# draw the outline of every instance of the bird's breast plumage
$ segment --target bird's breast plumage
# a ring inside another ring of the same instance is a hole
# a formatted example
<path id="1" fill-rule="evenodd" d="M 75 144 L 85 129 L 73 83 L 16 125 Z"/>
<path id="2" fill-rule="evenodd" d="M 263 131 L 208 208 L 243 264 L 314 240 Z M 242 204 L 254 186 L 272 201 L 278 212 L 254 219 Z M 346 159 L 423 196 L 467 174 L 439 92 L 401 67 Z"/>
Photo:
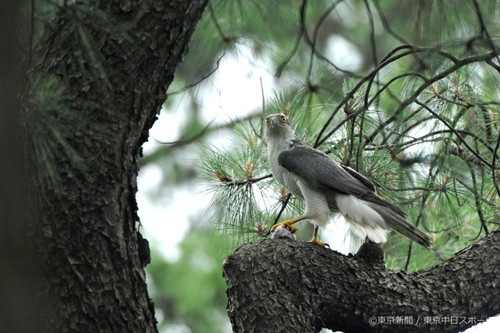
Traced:
<path id="1" fill-rule="evenodd" d="M 290 192 L 294 195 L 298 197 L 303 199 L 303 195 L 298 184 L 299 178 L 278 164 L 278 157 L 281 152 L 288 149 L 291 142 L 287 141 L 280 144 L 273 144 L 268 147 L 268 151 L 269 165 L 273 176 L 279 184 L 283 186 L 286 190 Z"/>

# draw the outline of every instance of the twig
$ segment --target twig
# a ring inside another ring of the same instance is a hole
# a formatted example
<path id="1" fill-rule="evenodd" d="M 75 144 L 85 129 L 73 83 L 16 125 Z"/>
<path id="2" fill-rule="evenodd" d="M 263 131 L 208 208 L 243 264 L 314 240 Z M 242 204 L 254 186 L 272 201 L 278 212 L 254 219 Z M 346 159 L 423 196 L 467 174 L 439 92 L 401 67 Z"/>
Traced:
<path id="1" fill-rule="evenodd" d="M 500 205 L 494 203 L 489 201 L 489 200 L 482 195 L 478 194 L 478 198 L 483 202 L 489 206 L 495 209 L 500 209 Z M 474 191 L 468 184 L 461 180 L 457 178 L 456 181 L 470 192 L 474 192 Z"/>
<path id="2" fill-rule="evenodd" d="M 493 158 L 492 162 L 493 166 L 496 166 L 497 158 L 500 145 L 500 134 L 497 139 L 497 141 L 493 154 Z M 496 181 L 497 176 L 495 168 L 493 168 L 491 169 L 492 173 L 492 177 L 493 183 L 496 189 L 498 195 L 500 196 L 500 189 L 497 180 Z"/>
<path id="3" fill-rule="evenodd" d="M 415 226 L 418 227 L 423 216 L 424 208 L 426 207 L 428 198 L 429 198 L 431 192 L 424 192 L 422 198 L 418 216 L 415 222 Z M 437 170 L 435 173 L 434 170 L 434 163 L 431 163 L 428 174 L 429 174 L 425 187 L 429 187 L 429 184 L 433 183 L 437 175 Z M 412 250 L 412 246 L 413 242 L 410 242 L 408 248 L 407 260 L 406 261 L 404 270 L 408 270 L 409 265 L 410 263 Z"/>
<path id="4" fill-rule="evenodd" d="M 364 0 L 364 2 L 368 15 L 370 27 L 370 34 L 369 32 L 370 40 L 371 54 L 374 67 L 377 66 L 378 62 L 377 56 L 377 52 L 375 40 L 375 31 L 373 17 L 370 7 L 367 0 Z M 365 106 L 360 116 L 359 133 L 361 138 L 363 137 L 365 116 L 365 112 L 369 109 L 368 99 L 369 95 L 369 89 L 371 84 L 374 80 L 370 80 L 366 91 L 365 98 Z M 359 163 L 361 160 L 361 155 L 363 151 L 362 140 L 360 139 L 357 146 L 356 153 L 356 169 L 359 170 Z M 379 78 L 379 71 L 372 79 Z M 379 100 L 378 95 L 372 99 L 372 101 Z M 354 117 L 353 119 L 353 125 L 354 123 Z"/>
<path id="5" fill-rule="evenodd" d="M 370 44 L 372 52 L 372 60 L 375 67 L 378 63 L 377 56 L 377 51 L 375 39 L 375 32 L 373 16 L 370 6 L 367 0 L 364 0 L 364 2 L 368 15 L 370 27 Z"/>
<path id="6" fill-rule="evenodd" d="M 475 9 L 476 14 L 478 18 L 481 30 L 481 33 L 485 35 L 492 51 L 496 53 L 496 48 L 488 31 L 484 22 L 484 20 L 478 3 L 477 0 L 473 0 L 473 4 Z"/>
<path id="7" fill-rule="evenodd" d="M 210 126 L 213 122 L 215 120 L 211 120 L 201 131 L 190 137 L 186 139 L 182 139 L 174 141 L 168 142 L 163 142 L 156 139 L 155 140 L 156 142 L 160 144 L 171 145 L 171 147 L 175 147 L 182 146 L 189 144 L 197 140 L 206 134 Z"/>
<path id="8" fill-rule="evenodd" d="M 305 42 L 311 47 L 311 59 L 309 65 L 309 73 L 308 77 L 309 79 L 312 69 L 312 65 L 313 55 L 316 55 L 317 58 L 327 63 L 335 69 L 341 72 L 350 76 L 358 78 L 362 78 L 362 77 L 350 71 L 346 70 L 340 68 L 332 62 L 317 50 L 316 45 L 316 41 L 319 28 L 330 12 L 340 3 L 345 0 L 339 0 L 331 5 L 320 18 L 315 28 L 313 39 L 311 40 L 308 35 L 306 27 L 305 16 L 307 5 L 307 0 L 304 0 L 300 9 L 300 19 L 302 34 L 305 38 Z M 308 84 L 310 81 L 308 79 Z"/>
<path id="9" fill-rule="evenodd" d="M 480 201 L 480 196 L 477 192 L 477 182 L 475 172 L 473 168 L 470 163 L 467 163 L 470 173 L 472 181 L 474 200 L 476 208 L 481 224 L 482 228 L 486 231 L 485 232 L 488 236 L 489 232 L 483 212 Z"/>
<path id="10" fill-rule="evenodd" d="M 171 92 L 166 93 L 169 95 L 173 95 L 181 93 L 187 90 L 196 86 L 211 76 L 219 69 L 221 59 L 227 54 L 224 51 L 223 54 L 217 59 L 215 68 L 214 68 L 208 73 L 198 80 L 181 88 L 178 90 Z"/>
<path id="11" fill-rule="evenodd" d="M 446 70 L 441 72 L 429 79 L 417 88 L 415 92 L 408 98 L 400 104 L 398 108 L 393 114 L 392 118 L 399 113 L 410 104 L 416 101 L 418 97 L 427 87 L 449 75 L 462 67 L 463 67 L 472 63 L 494 58 L 497 55 L 493 52 L 489 52 L 484 54 L 467 57 L 460 60 Z M 386 125 L 385 123 L 377 127 L 368 137 L 365 142 L 365 145 L 372 141 L 375 137 Z"/>
<path id="12" fill-rule="evenodd" d="M 438 49 L 430 47 L 416 47 L 412 45 L 403 45 L 394 49 L 387 54 L 379 65 L 370 73 L 361 79 L 357 84 L 344 98 L 337 106 L 334 110 L 321 129 L 314 143 L 314 147 L 317 147 L 323 143 L 339 128 L 351 118 L 347 118 L 337 125 L 334 130 L 330 131 L 322 138 L 321 138 L 333 119 L 338 110 L 349 100 L 354 97 L 354 95 L 361 87 L 366 82 L 373 79 L 382 68 L 399 59 L 411 54 L 423 52 L 434 52 L 451 60 L 455 63 L 455 66 L 451 67 L 447 73 L 441 72 L 442 77 L 436 76 L 432 79 L 434 79 L 429 85 L 448 75 L 459 68 L 473 62 L 484 61 L 488 59 L 492 59 L 495 55 L 491 52 L 484 55 L 474 56 L 460 60 L 448 53 Z M 365 111 L 364 108 L 362 108 L 350 116 L 353 117 Z M 411 50 L 394 55 L 395 53 L 405 49 L 409 49 Z M 420 90 L 424 90 L 427 86 L 426 86 Z M 418 95 L 422 91 L 418 91 Z M 408 105 L 404 105 L 403 108 L 407 106 Z M 408 102 L 409 105 L 412 102 Z"/>
<path id="13" fill-rule="evenodd" d="M 279 78 L 282 74 L 283 70 L 293 57 L 297 51 L 304 32 L 301 29 L 300 32 L 297 36 L 294 47 L 293 48 L 289 55 L 283 61 L 278 67 L 274 75 Z"/>
<path id="14" fill-rule="evenodd" d="M 490 168 L 494 169 L 494 166 L 487 161 L 469 145 L 466 141 L 455 128 L 451 125 L 443 118 L 429 107 L 426 105 L 422 103 L 415 99 L 415 103 L 421 106 L 429 112 L 440 121 L 447 127 L 456 135 L 460 142 L 464 144 L 464 145 L 475 157 L 486 165 Z"/>
<path id="15" fill-rule="evenodd" d="M 284 201 L 282 201 L 282 205 L 280 210 L 278 214 L 275 219 L 275 220 L 273 224 L 279 223 L 278 222 L 283 212 L 287 206 L 290 198 L 291 198 L 291 193 L 288 193 Z"/>
<path id="16" fill-rule="evenodd" d="M 287 57 L 278 67 L 275 74 L 276 77 L 281 77 L 282 72 L 286 66 L 293 57 L 297 51 L 301 40 L 303 35 L 305 34 L 305 30 L 303 25 L 301 25 L 300 32 L 297 36 L 294 47 L 290 53 Z M 301 10 L 302 12 L 302 8 L 306 6 L 307 2 L 307 0 L 303 0 L 301 6 Z"/>
<path id="17" fill-rule="evenodd" d="M 251 178 L 244 180 L 238 181 L 234 181 L 230 179 L 225 180 L 223 183 L 227 186 L 240 186 L 252 184 L 263 180 L 272 177 L 272 174 L 268 174 L 263 176 L 255 178 Z"/>
<path id="18" fill-rule="evenodd" d="M 163 142 L 155 139 L 159 144 L 171 145 L 167 148 L 176 148 L 193 143 L 194 142 L 210 132 L 226 128 L 230 128 L 239 123 L 245 121 L 251 120 L 251 119 L 260 115 L 260 113 L 254 113 L 244 117 L 233 120 L 223 124 L 217 125 L 210 127 L 214 120 L 211 120 L 208 125 L 207 125 L 198 133 L 186 139 L 180 139 L 175 141 L 167 142 Z"/>

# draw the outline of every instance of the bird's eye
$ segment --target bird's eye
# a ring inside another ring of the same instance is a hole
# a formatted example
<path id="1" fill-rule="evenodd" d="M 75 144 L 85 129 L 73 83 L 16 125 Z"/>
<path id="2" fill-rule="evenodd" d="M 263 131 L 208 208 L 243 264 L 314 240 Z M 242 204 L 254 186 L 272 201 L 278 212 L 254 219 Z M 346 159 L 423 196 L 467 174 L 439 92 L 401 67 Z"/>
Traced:
<path id="1" fill-rule="evenodd" d="M 281 116 L 280 120 L 282 123 L 286 123 L 287 122 L 287 118 L 285 116 Z"/>
<path id="2" fill-rule="evenodd" d="M 264 122 L 266 126 L 267 125 L 269 124 L 269 120 L 266 118 Z"/>

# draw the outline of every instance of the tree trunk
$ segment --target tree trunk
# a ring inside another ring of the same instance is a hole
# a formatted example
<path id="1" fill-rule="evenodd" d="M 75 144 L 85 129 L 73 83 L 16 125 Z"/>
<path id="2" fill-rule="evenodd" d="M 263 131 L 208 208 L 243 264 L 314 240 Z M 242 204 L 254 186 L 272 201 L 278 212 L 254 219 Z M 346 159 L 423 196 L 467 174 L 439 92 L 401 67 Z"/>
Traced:
<path id="1" fill-rule="evenodd" d="M 242 246 L 225 261 L 224 274 L 228 288 L 228 309 L 234 332 L 302 332 L 317 332 L 322 328 L 351 332 L 459 332 L 500 312 L 500 232 L 496 231 L 472 246 L 460 252 L 444 263 L 412 274 L 387 270 L 382 264 L 370 264 L 352 256 L 345 256 L 331 250 L 308 243 L 286 240 L 264 240 Z"/>
<path id="2" fill-rule="evenodd" d="M 166 98 L 166 90 L 173 78 L 174 72 L 186 51 L 189 40 L 206 4 L 207 0 L 179 1 L 107 1 L 66 2 L 55 10 L 54 18 L 45 25 L 43 35 L 36 45 L 31 62 L 32 86 L 35 93 L 40 86 L 45 87 L 45 94 L 53 86 L 62 88 L 55 110 L 48 105 L 48 96 L 34 98 L 28 118 L 39 112 L 48 125 L 41 129 L 38 123 L 28 128 L 35 146 L 43 139 L 52 139 L 44 153 L 55 158 L 43 173 L 38 171 L 39 208 L 41 212 L 33 236 L 46 284 L 42 294 L 50 303 L 45 316 L 47 320 L 46 332 L 157 332 L 153 306 L 146 289 L 144 266 L 147 262 L 148 246 L 137 231 L 136 181 L 142 144 L 147 138 L 147 134 Z"/>

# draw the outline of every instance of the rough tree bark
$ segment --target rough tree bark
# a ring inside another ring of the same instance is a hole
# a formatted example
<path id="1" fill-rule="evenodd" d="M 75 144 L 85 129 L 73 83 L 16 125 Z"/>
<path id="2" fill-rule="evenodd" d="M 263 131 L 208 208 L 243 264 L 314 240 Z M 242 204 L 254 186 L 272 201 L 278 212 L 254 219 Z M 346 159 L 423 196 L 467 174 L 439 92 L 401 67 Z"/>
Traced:
<path id="1" fill-rule="evenodd" d="M 64 106 L 73 113 L 71 117 L 64 109 L 51 115 L 52 128 L 58 128 L 58 135 L 64 137 L 64 144 L 55 152 L 57 180 L 56 187 L 37 177 L 38 186 L 43 197 L 39 198 L 40 218 L 35 227 L 33 238 L 46 282 L 42 295 L 52 304 L 46 310 L 46 332 L 157 332 L 153 307 L 146 288 L 144 269 L 148 249 L 137 230 L 136 180 L 142 143 L 147 139 L 147 134 L 166 98 L 166 90 L 173 78 L 174 72 L 188 48 L 188 42 L 208 0 L 178 1 L 107 1 L 66 2 L 55 10 L 54 18 L 45 25 L 43 35 L 33 51 L 30 71 L 37 81 L 54 80 L 64 87 Z M 36 103 L 44 103 L 35 99 L 32 112 L 41 112 Z M 74 152 L 68 153 L 67 146 L 71 146 Z"/>
<path id="2" fill-rule="evenodd" d="M 286 240 L 263 240 L 240 247 L 224 262 L 224 274 L 228 287 L 228 312 L 235 332 L 256 332 L 260 333 L 293 332 L 307 333 L 318 332 L 322 327 L 346 332 L 458 332 L 500 312 L 500 231 L 496 231 L 472 246 L 460 252 L 444 263 L 412 274 L 387 270 L 380 264 L 372 265 L 352 256 L 345 256 L 334 251 L 308 243 Z"/>

